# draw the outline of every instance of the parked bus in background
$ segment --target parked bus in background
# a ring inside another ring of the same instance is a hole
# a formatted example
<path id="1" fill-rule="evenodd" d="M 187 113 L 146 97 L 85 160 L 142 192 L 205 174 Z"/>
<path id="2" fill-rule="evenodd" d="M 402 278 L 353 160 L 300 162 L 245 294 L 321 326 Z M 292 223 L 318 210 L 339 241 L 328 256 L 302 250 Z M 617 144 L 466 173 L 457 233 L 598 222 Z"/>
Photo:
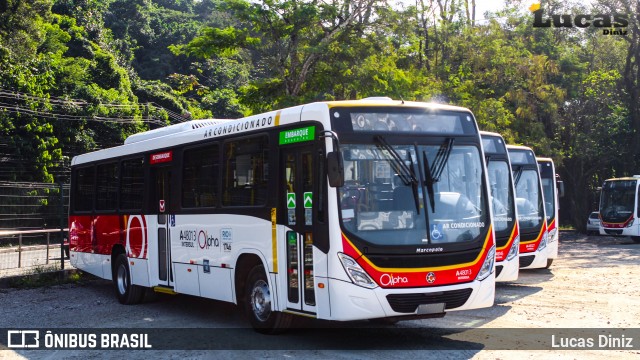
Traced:
<path id="1" fill-rule="evenodd" d="M 635 242 L 640 244 L 640 211 L 639 207 L 640 199 L 639 191 L 640 183 L 640 175 L 635 175 L 631 177 L 607 179 L 602 186 L 599 209 L 601 223 L 600 224 L 600 235 L 629 236 Z"/>
<path id="2" fill-rule="evenodd" d="M 477 123 L 471 111 L 458 107 L 375 98 L 368 100 L 312 103 L 230 121 L 198 120 L 130 136 L 123 145 L 78 156 L 72 160 L 70 227 L 72 265 L 114 283 L 117 298 L 124 304 L 140 303 L 145 289 L 199 296 L 243 305 L 253 328 L 268 334 L 286 329 L 295 315 L 332 320 L 383 319 L 390 321 L 443 316 L 444 312 L 493 306 L 495 288 L 495 245 L 485 165 Z"/>
<path id="3" fill-rule="evenodd" d="M 496 282 L 517 280 L 519 271 L 519 249 L 520 239 L 515 202 L 515 187 L 513 181 L 511 165 L 504 140 L 500 134 L 489 132 L 481 131 L 481 135 L 487 168 L 490 189 L 492 197 L 493 223 L 496 239 Z"/>
<path id="4" fill-rule="evenodd" d="M 521 269 L 545 268 L 547 264 L 547 245 L 548 237 L 546 217 L 544 205 L 543 191 L 538 166 L 534 152 L 531 148 L 523 146 L 507 145 L 513 173 L 514 181 L 516 188 L 516 201 L 520 234 L 520 254 L 519 261 Z"/>
<path id="5" fill-rule="evenodd" d="M 556 174 L 554 162 L 551 158 L 537 157 L 536 159 L 538 163 L 542 184 L 546 218 L 547 219 L 548 235 L 547 254 L 548 258 L 546 267 L 549 268 L 558 255 L 559 241 L 559 219 L 558 215 L 559 211 L 559 197 L 563 197 L 564 189 L 563 182 L 559 180 L 559 176 Z"/>

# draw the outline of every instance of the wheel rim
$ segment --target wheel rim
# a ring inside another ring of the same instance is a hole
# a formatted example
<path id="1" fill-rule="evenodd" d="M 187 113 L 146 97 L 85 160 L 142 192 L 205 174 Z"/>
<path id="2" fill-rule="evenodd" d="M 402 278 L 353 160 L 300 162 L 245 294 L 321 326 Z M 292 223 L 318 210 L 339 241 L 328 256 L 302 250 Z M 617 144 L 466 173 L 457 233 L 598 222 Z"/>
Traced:
<path id="1" fill-rule="evenodd" d="M 250 297 L 252 311 L 257 319 L 263 322 L 267 320 L 271 312 L 271 300 L 268 285 L 264 280 L 257 280 L 252 289 Z"/>
<path id="2" fill-rule="evenodd" d="M 119 293 L 123 295 L 125 294 L 128 287 L 128 280 L 126 272 L 125 266 L 121 265 L 118 267 L 117 276 L 117 285 Z"/>

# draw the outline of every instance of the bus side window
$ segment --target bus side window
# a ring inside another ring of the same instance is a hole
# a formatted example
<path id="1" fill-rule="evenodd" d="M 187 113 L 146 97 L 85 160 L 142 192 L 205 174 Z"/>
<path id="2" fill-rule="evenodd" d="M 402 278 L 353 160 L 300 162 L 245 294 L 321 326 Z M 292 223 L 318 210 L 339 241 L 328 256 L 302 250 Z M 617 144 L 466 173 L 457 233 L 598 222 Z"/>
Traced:
<path id="1" fill-rule="evenodd" d="M 118 164 L 115 162 L 112 163 L 97 165 L 96 192 L 96 210 L 114 211 L 117 207 L 118 183 Z"/>
<path id="2" fill-rule="evenodd" d="M 75 211 L 92 211 L 95 194 L 95 168 L 92 166 L 78 169 L 75 178 L 75 192 L 77 195 L 75 197 L 73 206 Z"/>
<path id="3" fill-rule="evenodd" d="M 120 202 L 119 207 L 121 210 L 140 211 L 142 210 L 143 202 L 143 196 L 145 188 L 144 169 L 143 167 L 144 163 L 144 158 L 136 158 L 122 161 L 120 173 L 121 175 Z"/>
<path id="4" fill-rule="evenodd" d="M 219 170 L 218 145 L 201 148 L 186 150 L 184 153 L 183 162 L 182 177 L 183 181 L 182 186 L 182 208 L 215 207 L 217 204 L 217 182 Z"/>
<path id="5" fill-rule="evenodd" d="M 222 202 L 224 206 L 261 206 L 266 204 L 269 175 L 268 160 L 268 138 L 265 136 L 259 136 L 225 143 L 223 157 L 225 159 L 223 173 L 223 192 Z"/>

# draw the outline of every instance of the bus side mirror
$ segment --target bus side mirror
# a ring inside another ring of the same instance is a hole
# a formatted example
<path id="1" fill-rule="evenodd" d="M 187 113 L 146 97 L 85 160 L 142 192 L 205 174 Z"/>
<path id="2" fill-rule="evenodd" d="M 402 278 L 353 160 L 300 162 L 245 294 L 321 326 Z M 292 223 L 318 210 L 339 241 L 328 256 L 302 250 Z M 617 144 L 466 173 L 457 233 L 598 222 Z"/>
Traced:
<path id="1" fill-rule="evenodd" d="M 326 157 L 327 165 L 327 173 L 330 187 L 340 187 L 344 186 L 344 169 L 341 154 L 338 152 L 329 152 Z"/>
<path id="2" fill-rule="evenodd" d="M 560 180 L 561 181 L 557 181 L 558 192 L 558 196 L 560 197 L 564 197 L 565 193 L 564 182 Z"/>

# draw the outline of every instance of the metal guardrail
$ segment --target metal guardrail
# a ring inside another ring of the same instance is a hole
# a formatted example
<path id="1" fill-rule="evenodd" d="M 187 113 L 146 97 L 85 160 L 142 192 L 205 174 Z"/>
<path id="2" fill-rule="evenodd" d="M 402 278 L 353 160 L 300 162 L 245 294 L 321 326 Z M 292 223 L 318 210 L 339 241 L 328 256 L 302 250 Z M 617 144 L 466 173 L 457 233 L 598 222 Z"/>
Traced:
<path id="1" fill-rule="evenodd" d="M 0 249 L 0 253 L 9 253 L 18 252 L 17 267 L 20 268 L 23 266 L 23 252 L 29 251 L 40 250 L 46 246 L 45 264 L 49 264 L 49 260 L 50 249 L 60 247 L 60 258 L 61 270 L 64 270 L 64 260 L 69 258 L 69 249 L 66 234 L 68 234 L 68 228 L 62 229 L 52 229 L 30 230 L 0 230 L 0 242 L 10 236 L 18 236 L 18 244 L 17 248 L 11 247 L 4 249 Z M 35 245 L 23 246 L 23 236 L 32 234 L 46 234 L 46 245 Z M 60 233 L 60 240 L 59 244 L 51 245 L 51 233 Z"/>

